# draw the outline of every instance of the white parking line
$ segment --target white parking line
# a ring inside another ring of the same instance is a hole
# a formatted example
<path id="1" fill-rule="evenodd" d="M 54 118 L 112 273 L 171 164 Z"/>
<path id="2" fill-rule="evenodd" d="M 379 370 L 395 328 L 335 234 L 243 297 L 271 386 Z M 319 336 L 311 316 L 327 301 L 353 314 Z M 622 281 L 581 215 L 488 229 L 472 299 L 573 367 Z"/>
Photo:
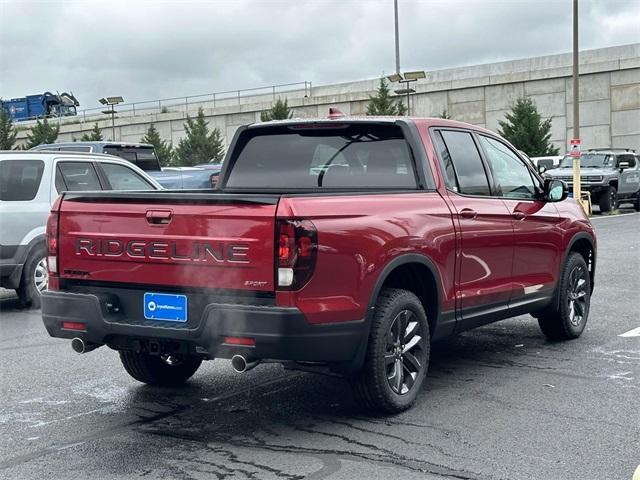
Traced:
<path id="1" fill-rule="evenodd" d="M 631 216 L 638 215 L 638 212 L 633 212 L 629 213 L 611 215 L 606 215 L 590 216 L 589 219 L 592 220 L 602 219 L 615 218 L 619 218 L 625 216 Z"/>
<path id="2" fill-rule="evenodd" d="M 640 327 L 638 327 L 619 335 L 621 337 L 640 337 Z"/>

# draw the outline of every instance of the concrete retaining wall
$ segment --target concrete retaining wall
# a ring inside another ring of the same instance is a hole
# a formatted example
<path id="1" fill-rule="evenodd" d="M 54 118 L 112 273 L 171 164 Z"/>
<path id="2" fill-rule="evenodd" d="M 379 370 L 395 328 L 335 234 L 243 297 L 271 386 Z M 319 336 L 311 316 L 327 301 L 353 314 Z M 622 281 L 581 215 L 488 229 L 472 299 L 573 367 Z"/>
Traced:
<path id="1" fill-rule="evenodd" d="M 445 108 L 452 118 L 497 130 L 500 121 L 516 99 L 522 95 L 531 96 L 544 118 L 552 118 L 552 142 L 564 151 L 572 134 L 572 101 L 571 54 L 562 54 L 428 72 L 427 78 L 417 82 L 415 94 L 411 97 L 412 113 L 418 116 L 439 116 Z M 600 147 L 628 147 L 640 150 L 640 43 L 580 52 L 580 119 L 583 148 Z M 152 122 L 164 138 L 176 144 L 184 135 L 184 121 L 187 114 L 195 115 L 198 107 L 202 107 L 211 127 L 220 128 L 228 144 L 238 126 L 259 120 L 260 112 L 271 107 L 272 95 L 259 95 L 213 105 L 209 102 L 171 107 L 168 113 L 150 110 L 141 113 L 121 112 L 116 120 L 115 140 L 138 142 Z M 379 79 L 312 87 L 310 96 L 305 97 L 304 92 L 294 91 L 286 95 L 296 117 L 325 117 L 329 106 L 336 106 L 348 115 L 364 115 L 369 95 L 375 94 Z M 106 139 L 112 137 L 111 120 L 100 116 L 81 121 L 76 117 L 62 120 L 59 141 L 72 141 L 91 129 L 97 119 Z M 18 140 L 23 141 L 27 132 L 19 131 Z"/>

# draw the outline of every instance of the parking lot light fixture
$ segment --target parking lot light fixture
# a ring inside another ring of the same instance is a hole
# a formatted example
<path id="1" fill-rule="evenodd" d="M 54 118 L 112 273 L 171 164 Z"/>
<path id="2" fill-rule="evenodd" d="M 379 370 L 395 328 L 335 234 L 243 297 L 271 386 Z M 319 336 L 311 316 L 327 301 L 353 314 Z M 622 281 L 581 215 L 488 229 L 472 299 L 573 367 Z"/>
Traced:
<path id="1" fill-rule="evenodd" d="M 103 97 L 98 100 L 100 104 L 110 107 L 110 109 L 104 110 L 103 109 L 102 113 L 111 115 L 112 123 L 112 140 L 115 141 L 115 108 L 114 110 L 115 105 L 125 102 L 122 96 L 110 96 L 108 97 Z"/>
<path id="2" fill-rule="evenodd" d="M 394 90 L 394 93 L 407 96 L 407 115 L 411 115 L 410 95 L 417 91 L 411 87 L 411 83 L 426 78 L 426 73 L 423 71 L 411 71 L 409 72 L 392 74 L 387 76 L 387 78 L 390 82 L 404 84 L 402 88 Z"/>

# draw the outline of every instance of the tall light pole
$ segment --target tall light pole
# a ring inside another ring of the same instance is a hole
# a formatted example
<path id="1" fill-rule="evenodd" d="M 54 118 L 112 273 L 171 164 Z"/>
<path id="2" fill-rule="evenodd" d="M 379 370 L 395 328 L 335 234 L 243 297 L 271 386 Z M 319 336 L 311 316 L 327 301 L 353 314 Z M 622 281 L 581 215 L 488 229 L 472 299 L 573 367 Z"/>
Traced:
<path id="1" fill-rule="evenodd" d="M 400 60 L 399 37 L 399 32 L 398 9 L 398 0 L 394 0 L 394 7 L 395 29 L 395 50 L 396 70 L 396 74 L 400 74 Z"/>
<path id="2" fill-rule="evenodd" d="M 577 151 L 573 158 L 573 196 L 581 205 L 580 161 L 580 142 L 580 137 L 579 98 L 579 51 L 578 18 L 578 0 L 573 0 L 573 133 L 572 150 L 577 144 Z"/>
<path id="3" fill-rule="evenodd" d="M 122 96 L 113 96 L 111 97 L 104 97 L 98 100 L 103 105 L 109 106 L 110 109 L 102 111 L 102 113 L 111 115 L 112 125 L 112 141 L 115 141 L 115 105 L 125 102 Z"/>

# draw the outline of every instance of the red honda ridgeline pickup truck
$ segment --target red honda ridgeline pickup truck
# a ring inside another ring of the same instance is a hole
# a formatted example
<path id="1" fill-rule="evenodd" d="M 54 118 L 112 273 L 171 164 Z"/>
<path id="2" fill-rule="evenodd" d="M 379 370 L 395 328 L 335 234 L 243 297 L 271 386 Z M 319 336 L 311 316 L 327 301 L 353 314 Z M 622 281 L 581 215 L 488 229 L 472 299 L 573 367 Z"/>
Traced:
<path id="1" fill-rule="evenodd" d="M 48 221 L 49 289 L 42 297 L 42 316 L 50 336 L 72 339 L 73 350 L 84 353 L 105 344 L 119 352 L 125 370 L 138 381 L 158 385 L 174 385 L 186 381 L 206 359 L 230 358 L 236 371 L 245 371 L 265 359 L 304 369 L 327 368 L 343 373 L 351 380 L 356 400 L 366 407 L 383 412 L 397 412 L 409 407 L 420 391 L 427 371 L 431 342 L 491 322 L 528 313 L 537 318 L 544 335 L 553 340 L 576 339 L 585 328 L 593 286 L 596 255 L 595 233 L 578 203 L 567 198 L 567 186 L 560 180 L 542 179 L 510 144 L 489 130 L 439 118 L 342 118 L 323 120 L 293 120 L 246 125 L 237 131 L 224 163 L 217 191 L 90 192 L 66 192 L 56 201 Z"/>

